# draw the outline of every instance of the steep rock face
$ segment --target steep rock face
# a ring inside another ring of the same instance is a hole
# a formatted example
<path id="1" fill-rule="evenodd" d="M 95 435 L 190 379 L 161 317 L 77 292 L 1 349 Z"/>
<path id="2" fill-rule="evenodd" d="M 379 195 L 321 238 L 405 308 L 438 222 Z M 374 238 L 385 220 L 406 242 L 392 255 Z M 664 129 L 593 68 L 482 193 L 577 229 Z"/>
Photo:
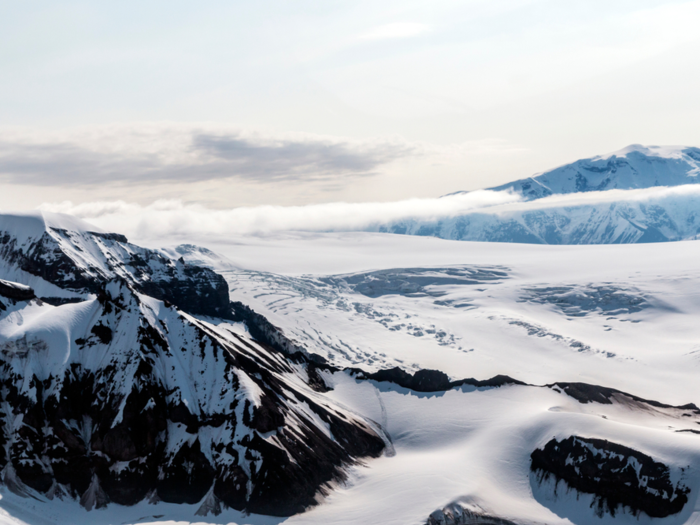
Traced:
<path id="1" fill-rule="evenodd" d="M 225 284 L 221 294 L 219 275 L 126 243 L 122 237 L 108 234 L 95 235 L 84 229 L 44 229 L 16 221 L 0 222 L 3 239 L 0 254 L 4 276 L 17 275 L 48 290 L 46 283 L 76 295 L 80 302 L 55 305 L 30 297 L 26 286 L 4 280 L 0 302 L 0 475 L 4 484 L 17 493 L 75 497 L 88 509 L 112 503 L 131 505 L 146 498 L 178 503 L 202 503 L 201 513 L 217 512 L 223 505 L 244 511 L 275 515 L 292 515 L 314 504 L 327 483 L 344 477 L 344 467 L 363 457 L 376 457 L 385 447 L 379 430 L 353 413 L 339 407 L 323 395 L 314 365 L 299 351 L 291 361 L 288 355 L 250 337 L 247 326 L 224 318 L 234 318 Z M 18 292 L 26 294 L 24 300 L 7 296 Z M 208 314 L 206 322 L 190 314 Z M 146 289 L 165 301 L 146 295 Z"/>
<path id="2" fill-rule="evenodd" d="M 568 486 L 581 492 L 596 495 L 598 513 L 609 512 L 614 516 L 621 506 L 630 508 L 634 512 L 643 512 L 652 517 L 661 518 L 680 512 L 687 502 L 689 490 L 679 481 L 672 481 L 669 467 L 640 452 L 619 444 L 599 439 L 592 439 L 573 436 L 561 441 L 553 439 L 542 448 L 534 451 L 531 456 L 531 470 L 542 480 L 552 476 L 558 481 L 564 481 Z"/>
<path id="3" fill-rule="evenodd" d="M 36 297 L 34 291 L 28 286 L 0 279 L 0 296 L 11 299 L 24 301 L 32 299 Z"/>
<path id="4" fill-rule="evenodd" d="M 302 365 L 292 365 L 283 354 L 272 352 L 237 332 L 234 325 L 205 323 L 130 290 L 126 285 L 113 283 L 101 297 L 58 307 L 35 304 L 7 309 L 29 318 L 40 315 L 46 328 L 31 326 L 3 342 L 0 348 L 1 415 L 5 450 L 0 459 L 4 474 L 41 493 L 51 494 L 62 491 L 86 501 L 88 506 L 109 502 L 133 504 L 148 496 L 171 502 L 198 503 L 212 487 L 215 497 L 230 507 L 266 514 L 289 515 L 314 503 L 315 494 L 323 484 L 343 476 L 341 467 L 362 456 L 378 456 L 384 445 L 376 432 L 356 416 L 333 406 L 306 383 Z M 7 318 L 0 320 L 0 329 L 9 331 Z"/>
<path id="5" fill-rule="evenodd" d="M 677 411 L 682 413 L 682 417 L 691 417 L 694 415 L 700 415 L 700 410 L 695 404 L 691 403 L 680 406 L 673 406 L 653 400 L 644 399 L 634 395 L 611 388 L 583 383 L 575 383 L 559 382 L 546 386 L 557 391 L 560 391 L 575 399 L 583 404 L 591 403 L 608 404 L 612 404 L 616 401 L 625 403 L 629 405 L 633 404 L 648 405 L 647 411 L 651 409 Z"/>
<path id="6" fill-rule="evenodd" d="M 34 299 L 36 296 L 33 290 L 28 286 L 0 279 L 0 312 L 6 310 L 8 306 L 16 304 L 19 301 L 28 301 Z"/>
<path id="7" fill-rule="evenodd" d="M 0 216 L 0 261 L 61 288 L 80 293 L 98 294 L 106 283 L 116 278 L 123 279 L 139 291 L 152 297 L 169 302 L 190 313 L 223 318 L 231 318 L 227 285 L 223 277 L 208 269 L 188 264 L 181 259 L 175 260 L 158 251 L 146 249 L 129 243 L 123 235 L 91 231 L 89 225 L 73 225 L 74 219 L 46 213 L 46 216 Z"/>

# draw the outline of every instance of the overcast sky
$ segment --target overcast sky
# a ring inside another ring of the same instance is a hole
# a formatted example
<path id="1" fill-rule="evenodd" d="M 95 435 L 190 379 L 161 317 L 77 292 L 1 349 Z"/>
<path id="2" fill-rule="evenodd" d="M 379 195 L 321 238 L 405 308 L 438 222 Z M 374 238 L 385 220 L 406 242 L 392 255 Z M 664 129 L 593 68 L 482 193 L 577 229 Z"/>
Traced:
<path id="1" fill-rule="evenodd" d="M 28 208 L 47 202 L 120 200 L 146 205 L 164 197 L 215 208 L 269 204 L 295 205 L 341 201 L 391 201 L 493 186 L 581 158 L 609 152 L 633 143 L 700 146 L 700 67 L 700 0 L 449 0 L 199 1 L 37 1 L 3 2 L 0 37 L 0 208 Z"/>

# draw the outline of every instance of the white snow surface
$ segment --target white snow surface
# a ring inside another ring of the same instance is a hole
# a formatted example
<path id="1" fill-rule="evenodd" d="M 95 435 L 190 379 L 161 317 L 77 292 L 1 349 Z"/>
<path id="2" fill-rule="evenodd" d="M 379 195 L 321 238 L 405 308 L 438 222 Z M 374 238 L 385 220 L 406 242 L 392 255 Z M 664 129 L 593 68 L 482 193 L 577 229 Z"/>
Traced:
<path id="1" fill-rule="evenodd" d="M 700 289 L 695 285 L 700 279 L 700 241 L 643 245 L 547 246 L 499 243 L 476 243 L 387 234 L 353 233 L 315 234 L 301 233 L 266 237 L 237 238 L 229 245 L 208 246 L 241 268 L 220 270 L 230 285 L 231 299 L 244 302 L 282 328 L 287 336 L 340 366 L 359 366 L 370 370 L 398 365 L 406 369 L 431 368 L 442 370 L 454 379 L 473 377 L 481 380 L 503 373 L 529 383 L 542 384 L 558 381 L 578 381 L 602 385 L 671 404 L 700 403 L 700 386 L 690 379 L 700 367 L 700 341 L 696 318 L 700 310 Z M 447 272 L 477 270 L 503 272 L 506 276 L 469 284 L 450 283 L 427 286 L 420 292 L 368 297 L 346 285 L 352 275 L 398 269 L 420 270 L 419 275 L 443 275 Z"/>
<path id="2" fill-rule="evenodd" d="M 546 246 L 463 242 L 375 233 L 288 234 L 272 236 L 231 238 L 229 242 L 205 246 L 219 256 L 205 259 L 229 281 L 231 298 L 246 303 L 283 330 L 288 337 L 339 367 L 352 366 L 370 371 L 399 365 L 410 372 L 422 368 L 441 369 L 453 379 L 472 377 L 482 380 L 502 373 L 534 385 L 575 380 L 610 387 L 641 397 L 673 405 L 700 404 L 700 334 L 697 321 L 700 311 L 700 241 L 642 245 Z M 700 435 L 677 430 L 700 429 L 700 417 L 676 409 L 657 409 L 616 399 L 612 405 L 583 404 L 556 390 L 533 386 L 463 387 L 443 393 L 419 394 L 390 384 L 356 380 L 344 371 L 323 376 L 335 388 L 324 396 L 349 412 L 371 419 L 386 430 L 392 442 L 384 456 L 353 468 L 348 482 L 338 487 L 316 507 L 292 518 L 249 517 L 228 509 L 218 516 L 195 517 L 199 505 L 141 504 L 86 511 L 70 500 L 39 501 L 4 492 L 0 504 L 0 524 L 182 524 L 187 523 L 284 524 L 423 524 L 431 512 L 457 500 L 480 507 L 490 514 L 525 524 L 697 523 L 700 517 Z M 591 497 L 539 484 L 529 474 L 530 453 L 554 437 L 562 439 L 572 435 L 606 439 L 629 446 L 669 465 L 674 474 L 687 466 L 683 481 L 692 490 L 683 512 L 661 520 L 624 512 L 599 518 L 591 507 Z M 29 331 L 60 340 L 66 326 L 83 323 L 97 305 L 91 300 L 75 305 L 64 305 L 40 316 L 40 308 L 2 315 L 20 315 L 0 326 L 3 340 L 18 340 Z M 219 401 L 206 390 L 206 379 L 193 401 L 202 407 Z M 205 261 L 195 249 L 168 252 Z M 170 315 L 144 299 L 156 318 Z M 187 362 L 178 368 L 185 372 L 198 364 Z"/>

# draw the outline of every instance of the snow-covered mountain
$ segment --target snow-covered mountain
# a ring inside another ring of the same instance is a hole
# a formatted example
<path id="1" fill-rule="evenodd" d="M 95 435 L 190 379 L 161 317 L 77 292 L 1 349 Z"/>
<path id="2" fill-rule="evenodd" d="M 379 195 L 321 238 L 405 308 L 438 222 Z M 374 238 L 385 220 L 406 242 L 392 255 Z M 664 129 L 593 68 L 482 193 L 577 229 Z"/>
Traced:
<path id="1" fill-rule="evenodd" d="M 639 243 L 695 239 L 700 232 L 700 189 L 696 186 L 700 180 L 700 149 L 681 147 L 646 147 L 634 145 L 611 154 L 578 161 L 535 176 L 492 188 L 493 191 L 512 191 L 527 201 L 525 205 L 502 210 L 479 210 L 462 215 L 428 221 L 410 219 L 375 226 L 371 231 L 430 236 L 458 240 L 554 244 L 594 244 Z M 556 196 L 576 194 L 588 194 L 588 199 L 556 201 Z M 639 190 L 674 187 L 676 191 L 619 192 L 607 193 L 613 190 Z"/>
<path id="2" fill-rule="evenodd" d="M 623 149 L 609 154 L 580 160 L 531 177 L 502 185 L 491 189 L 496 191 L 513 190 L 529 200 L 533 200 L 555 194 L 565 194 L 583 192 L 604 191 L 614 189 L 636 189 L 663 186 L 676 186 L 700 183 L 700 148 L 688 147 L 668 147 L 631 145 Z"/>
<path id="3" fill-rule="evenodd" d="M 2 483 L 15 493 L 42 498 L 74 497 L 87 509 L 112 503 L 132 505 L 144 500 L 197 504 L 202 513 L 219 512 L 223 507 L 274 515 L 292 515 L 313 504 L 329 483 L 343 479 L 345 468 L 359 458 L 379 455 L 385 446 L 379 428 L 328 399 L 313 357 L 298 351 L 276 329 L 242 304 L 231 304 L 225 279 L 210 270 L 129 244 L 123 236 L 94 231 L 90 226 L 65 216 L 0 216 L 0 431 Z"/>

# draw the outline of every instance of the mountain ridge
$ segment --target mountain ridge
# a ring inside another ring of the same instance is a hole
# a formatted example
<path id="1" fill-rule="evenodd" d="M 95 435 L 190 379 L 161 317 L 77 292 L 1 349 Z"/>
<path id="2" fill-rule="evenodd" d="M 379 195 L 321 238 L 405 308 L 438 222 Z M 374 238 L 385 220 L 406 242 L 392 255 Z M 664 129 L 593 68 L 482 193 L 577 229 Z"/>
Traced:
<path id="1" fill-rule="evenodd" d="M 610 153 L 578 160 L 532 176 L 487 189 L 494 191 L 512 190 L 520 194 L 527 200 L 533 200 L 551 195 L 619 189 L 636 189 L 660 186 L 675 186 L 700 183 L 700 148 L 681 146 L 645 146 L 634 144 Z"/>
<path id="2" fill-rule="evenodd" d="M 632 145 L 612 153 L 576 161 L 533 176 L 490 188 L 489 191 L 507 191 L 521 196 L 524 204 L 520 209 L 479 209 L 454 216 L 431 220 L 407 219 L 372 226 L 368 230 L 389 233 L 432 236 L 453 240 L 547 244 L 607 244 L 661 242 L 695 239 L 700 233 L 700 193 L 697 189 L 700 182 L 700 148 L 676 146 L 648 146 Z M 650 192 L 643 196 L 619 194 L 612 200 L 603 196 L 611 190 L 649 190 L 654 188 L 677 188 L 676 193 Z M 591 196 L 589 204 L 584 201 L 571 204 L 563 201 L 559 204 L 544 200 L 571 194 L 586 194 Z"/>

